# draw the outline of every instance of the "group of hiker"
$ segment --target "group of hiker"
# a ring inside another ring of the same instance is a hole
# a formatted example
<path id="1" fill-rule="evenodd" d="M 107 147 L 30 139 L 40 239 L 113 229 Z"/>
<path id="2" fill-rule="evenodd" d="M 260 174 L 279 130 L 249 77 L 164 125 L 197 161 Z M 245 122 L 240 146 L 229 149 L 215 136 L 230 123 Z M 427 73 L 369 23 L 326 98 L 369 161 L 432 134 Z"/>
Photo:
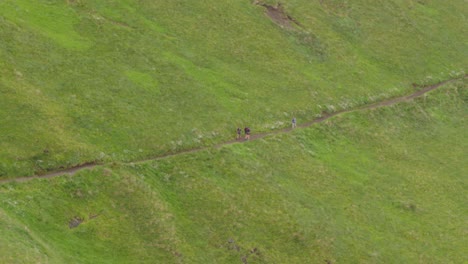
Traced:
<path id="1" fill-rule="evenodd" d="M 244 138 L 245 140 L 249 140 L 250 138 L 250 133 L 251 131 L 249 127 L 245 127 L 244 130 L 245 137 Z M 237 133 L 236 140 L 240 140 L 241 138 L 242 130 L 239 126 L 236 131 Z M 296 119 L 294 116 L 291 121 L 291 124 L 293 129 L 296 128 Z"/>
<path id="2" fill-rule="evenodd" d="M 250 129 L 249 127 L 245 127 L 244 130 L 245 138 L 243 139 L 248 140 L 250 139 Z M 236 139 L 238 140 L 242 139 L 241 138 L 242 129 L 238 127 L 237 130 L 237 135 Z"/>

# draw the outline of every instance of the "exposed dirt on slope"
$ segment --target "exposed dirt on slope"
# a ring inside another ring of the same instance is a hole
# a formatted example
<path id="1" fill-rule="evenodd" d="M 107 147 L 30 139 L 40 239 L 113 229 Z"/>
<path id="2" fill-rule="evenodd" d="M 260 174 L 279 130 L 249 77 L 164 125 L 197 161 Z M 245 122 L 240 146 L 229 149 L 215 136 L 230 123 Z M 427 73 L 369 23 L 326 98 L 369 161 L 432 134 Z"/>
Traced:
<path id="1" fill-rule="evenodd" d="M 72 229 L 78 227 L 84 220 L 82 218 L 78 217 L 76 217 L 72 218 L 69 222 L 69 228 Z"/>
<path id="2" fill-rule="evenodd" d="M 274 22 L 282 27 L 290 29 L 293 29 L 295 24 L 296 26 L 303 27 L 300 23 L 285 12 L 283 7 L 280 2 L 274 6 L 266 4 L 260 1 L 256 0 L 253 3 L 253 4 L 265 7 L 265 12 Z"/>
<path id="3" fill-rule="evenodd" d="M 390 99 L 353 109 L 339 111 L 332 113 L 325 114 L 321 117 L 308 122 L 296 125 L 299 127 L 308 127 L 314 124 L 323 122 L 328 119 L 341 114 L 363 110 L 368 110 L 383 107 L 410 100 L 421 96 L 447 83 L 459 80 L 459 79 L 448 80 L 432 85 L 428 86 L 409 95 Z M 86 169 L 91 169 L 97 166 L 104 165 L 106 164 L 99 164 L 95 162 L 89 162 L 70 168 L 41 175 L 35 175 L 31 176 L 0 180 L 0 184 L 12 182 L 23 182 L 39 178 L 51 178 L 66 175 L 73 175 L 79 171 Z M 234 140 L 236 139 L 218 144 L 211 147 L 205 147 L 186 150 L 146 159 L 132 162 L 129 163 L 135 164 L 158 160 L 173 156 L 196 152 L 208 149 L 213 147 L 218 148 L 230 144 L 246 142 L 245 140 Z M 286 128 L 270 132 L 255 134 L 251 134 L 250 141 L 266 137 L 267 136 L 282 133 L 289 133 L 293 128 Z M 466 75 L 461 78 L 466 78 L 468 75 Z"/>

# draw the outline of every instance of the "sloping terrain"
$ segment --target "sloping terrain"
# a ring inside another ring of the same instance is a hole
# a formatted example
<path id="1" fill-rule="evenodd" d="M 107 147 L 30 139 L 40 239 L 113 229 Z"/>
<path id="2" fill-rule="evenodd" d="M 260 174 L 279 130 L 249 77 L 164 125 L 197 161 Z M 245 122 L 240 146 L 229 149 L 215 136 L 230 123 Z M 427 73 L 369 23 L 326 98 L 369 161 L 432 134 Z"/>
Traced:
<path id="1" fill-rule="evenodd" d="M 411 92 L 416 87 L 463 75 L 466 68 L 467 47 L 466 4 L 461 0 L 447 2 L 429 1 L 385 1 L 381 3 L 364 1 L 286 1 L 279 8 L 277 2 L 221 1 L 138 1 L 126 0 L 109 3 L 94 1 L 45 1 L 5 0 L 0 3 L 0 125 L 0 177 L 5 178 L 30 175 L 96 161 L 129 161 L 222 142 L 230 139 L 236 126 L 249 126 L 257 133 L 287 126 L 292 115 L 305 122 L 325 111 L 335 111 Z M 277 10 L 279 17 L 296 20 L 287 28 L 274 21 L 265 5 Z"/>
<path id="2" fill-rule="evenodd" d="M 0 263 L 387 263 L 465 263 L 468 259 L 466 250 L 467 188 L 467 102 L 466 69 L 468 61 L 468 7 L 464 0 L 442 1 L 423 0 L 355 1 L 328 0 L 246 1 L 219 0 L 187 1 L 2 0 L 0 6 Z M 16 182 L 25 176 L 43 175 L 87 164 L 102 164 L 67 175 Z M 237 127 L 250 126 L 255 140 L 231 145 Z M 291 117 L 297 117 L 299 128 L 289 131 Z"/>
<path id="3" fill-rule="evenodd" d="M 344 114 L 307 128 L 300 128 L 291 133 L 274 135 L 244 144 L 236 144 L 134 165 L 115 165 L 82 171 L 72 177 L 33 180 L 23 184 L 11 183 L 0 185 L 0 262 L 27 263 L 39 261 L 43 263 L 349 263 L 463 263 L 468 257 L 466 250 L 465 222 L 468 214 L 466 206 L 466 163 L 467 95 L 466 82 L 457 82 L 432 92 L 424 98 L 383 108 Z"/>
<path id="4" fill-rule="evenodd" d="M 378 108 L 380 107 L 384 107 L 414 99 L 422 96 L 426 96 L 427 93 L 448 83 L 463 81 L 466 79 L 466 75 L 458 79 L 449 80 L 428 86 L 410 95 L 390 99 L 374 103 L 374 104 L 360 106 L 359 108 L 353 109 L 345 109 L 340 111 L 329 113 L 324 113 L 320 117 L 308 122 L 302 124 L 298 127 L 308 127 L 315 124 L 324 122 L 336 116 L 352 112 Z M 9 179 L 0 180 L 0 183 L 17 182 L 24 182 L 39 178 L 50 178 L 59 177 L 65 175 L 73 175 L 82 170 L 95 168 L 106 164 L 86 163 L 68 168 L 46 173 L 39 175 L 33 175 L 22 177 L 16 177 Z M 250 141 L 260 139 L 273 134 L 282 133 L 287 133 L 293 131 L 293 128 L 286 128 L 279 130 L 274 130 L 270 132 L 262 133 L 249 136 L 249 138 L 238 138 L 214 145 L 218 148 L 230 144 L 242 142 L 246 140 Z M 177 155 L 181 155 L 187 153 L 191 153 L 205 150 L 209 147 L 203 147 L 180 151 L 175 153 L 165 154 L 147 159 L 141 160 L 136 160 L 129 162 L 131 164 L 158 160 Z"/>

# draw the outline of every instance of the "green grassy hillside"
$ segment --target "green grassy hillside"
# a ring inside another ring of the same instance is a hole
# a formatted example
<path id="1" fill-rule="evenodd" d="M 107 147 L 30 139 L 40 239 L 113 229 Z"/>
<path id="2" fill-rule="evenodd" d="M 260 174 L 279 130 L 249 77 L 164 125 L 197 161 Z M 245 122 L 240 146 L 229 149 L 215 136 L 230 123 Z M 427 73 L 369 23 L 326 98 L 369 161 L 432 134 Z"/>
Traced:
<path id="1" fill-rule="evenodd" d="M 450 84 L 414 101 L 384 108 L 346 113 L 314 126 L 246 143 L 229 145 L 137 164 L 116 164 L 81 172 L 73 177 L 61 177 L 0 185 L 0 263 L 315 263 L 465 263 L 468 257 L 465 247 L 468 242 L 465 235 L 468 213 L 466 205 L 467 173 L 466 161 L 467 98 L 466 80 Z"/>
<path id="2" fill-rule="evenodd" d="M 0 263 L 373 263 L 464 263 L 468 261 L 466 232 L 467 206 L 467 91 L 466 81 L 468 30 L 466 1 L 396 0 L 382 1 L 300 0 L 270 1 L 240 1 L 224 0 L 182 1 L 2 0 L 0 10 Z M 217 145 L 233 139 L 236 126 L 250 126 L 255 134 L 288 127 L 294 115 L 301 125 L 326 113 L 350 109 L 406 94 L 444 80 L 454 80 L 416 100 L 376 109 L 346 112 L 318 124 L 241 143 Z M 90 162 L 105 164 L 72 175 L 14 183 L 3 180 L 53 171 Z M 199 151 L 180 153 L 191 148 Z M 156 159 L 171 153 L 180 154 Z"/>
<path id="3" fill-rule="evenodd" d="M 131 161 L 225 141 L 231 138 L 235 127 L 248 125 L 256 132 L 287 126 L 293 114 L 302 122 L 312 119 L 324 111 L 335 111 L 410 92 L 414 87 L 463 75 L 467 65 L 467 48 L 466 3 L 462 0 L 445 1 L 413 0 L 371 1 L 341 1 L 331 0 L 315 1 L 295 0 L 282 1 L 281 17 L 290 16 L 297 24 L 288 20 L 276 22 L 269 17 L 264 6 L 247 1 L 216 0 L 196 1 L 90 1 L 84 0 L 52 1 L 2 0 L 0 7 L 0 178 L 9 178 L 33 174 L 94 161 Z M 276 2 L 264 1 L 274 7 Z"/>

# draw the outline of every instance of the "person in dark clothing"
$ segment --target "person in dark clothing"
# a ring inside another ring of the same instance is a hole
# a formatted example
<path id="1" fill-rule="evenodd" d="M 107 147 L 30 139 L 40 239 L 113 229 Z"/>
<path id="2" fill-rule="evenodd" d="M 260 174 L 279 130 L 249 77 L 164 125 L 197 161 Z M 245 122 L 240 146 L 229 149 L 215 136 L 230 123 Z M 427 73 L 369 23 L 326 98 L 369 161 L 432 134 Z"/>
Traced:
<path id="1" fill-rule="evenodd" d="M 236 133 L 237 131 L 237 135 L 236 139 L 239 140 L 241 137 L 241 132 L 242 132 L 241 128 L 238 127 Z"/>
<path id="2" fill-rule="evenodd" d="M 244 128 L 245 138 L 247 140 L 251 139 L 250 138 L 250 128 L 246 127 Z"/>

